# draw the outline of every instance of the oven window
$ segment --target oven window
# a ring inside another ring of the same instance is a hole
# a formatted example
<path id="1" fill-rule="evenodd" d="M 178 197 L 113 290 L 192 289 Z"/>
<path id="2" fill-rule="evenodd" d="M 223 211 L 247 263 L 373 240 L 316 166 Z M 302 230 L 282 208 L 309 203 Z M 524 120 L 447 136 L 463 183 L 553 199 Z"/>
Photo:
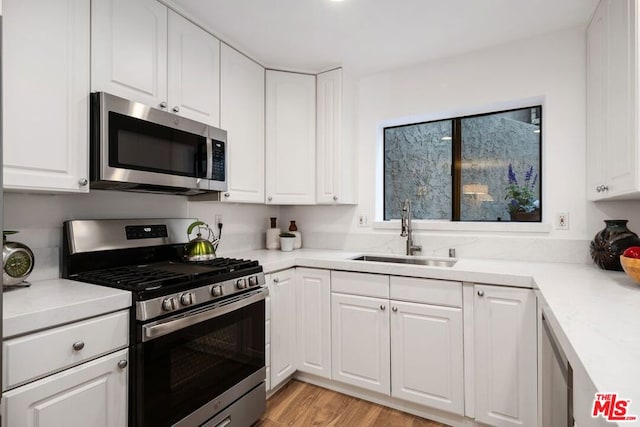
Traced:
<path id="1" fill-rule="evenodd" d="M 171 128 L 113 112 L 109 112 L 109 165 L 115 167 L 199 178 L 204 178 L 206 174 L 206 137 Z"/>
<path id="2" fill-rule="evenodd" d="M 175 423 L 265 366 L 265 301 L 260 301 L 225 315 L 203 322 L 139 345 L 141 349 L 139 356 L 138 400 L 144 420 L 140 425 L 149 426 L 163 426 Z"/>

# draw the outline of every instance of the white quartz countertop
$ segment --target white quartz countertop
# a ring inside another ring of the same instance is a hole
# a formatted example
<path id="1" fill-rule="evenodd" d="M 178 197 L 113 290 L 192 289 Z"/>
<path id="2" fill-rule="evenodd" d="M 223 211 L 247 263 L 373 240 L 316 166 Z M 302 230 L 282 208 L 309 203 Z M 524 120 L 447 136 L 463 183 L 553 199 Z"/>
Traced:
<path id="1" fill-rule="evenodd" d="M 3 339 L 84 319 L 127 308 L 131 306 L 131 292 L 74 281 L 63 279 L 35 281 L 30 287 L 8 289 L 3 292 Z"/>
<path id="2" fill-rule="evenodd" d="M 356 261 L 350 259 L 362 254 L 354 252 L 303 249 L 290 252 L 262 250 L 232 253 L 227 255 L 259 260 L 266 273 L 297 266 L 431 278 L 531 288 L 536 290 L 540 304 L 549 315 L 552 328 L 575 370 L 578 364 L 584 369 L 598 392 L 618 393 L 620 398 L 631 399 L 629 414 L 640 416 L 640 286 L 622 272 L 603 271 L 594 265 L 554 263 L 524 262 L 478 259 L 459 259 L 453 267 L 435 267 Z"/>

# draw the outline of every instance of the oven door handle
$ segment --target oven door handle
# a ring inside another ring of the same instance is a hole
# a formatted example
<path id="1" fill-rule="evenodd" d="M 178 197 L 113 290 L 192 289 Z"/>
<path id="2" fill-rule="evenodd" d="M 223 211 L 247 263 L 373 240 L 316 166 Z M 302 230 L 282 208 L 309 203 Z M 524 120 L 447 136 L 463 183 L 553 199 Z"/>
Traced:
<path id="1" fill-rule="evenodd" d="M 177 317 L 165 319 L 142 326 L 143 337 L 141 341 L 146 342 L 185 328 L 223 315 L 247 306 L 254 303 L 265 299 L 268 294 L 267 288 L 260 288 L 259 290 L 241 295 L 241 296 L 209 308 L 195 310 L 189 313 L 185 313 Z"/>

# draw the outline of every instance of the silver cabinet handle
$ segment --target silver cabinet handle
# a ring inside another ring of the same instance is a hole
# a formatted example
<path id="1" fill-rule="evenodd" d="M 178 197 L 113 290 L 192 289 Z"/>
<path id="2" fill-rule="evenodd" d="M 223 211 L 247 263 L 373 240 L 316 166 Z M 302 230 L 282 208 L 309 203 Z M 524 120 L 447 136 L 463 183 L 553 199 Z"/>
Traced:
<path id="1" fill-rule="evenodd" d="M 607 185 L 600 185 L 596 187 L 596 192 L 599 192 L 597 193 L 608 191 L 609 189 Z"/>
<path id="2" fill-rule="evenodd" d="M 128 364 L 127 360 L 120 360 L 117 364 L 117 366 L 121 369 L 122 369 L 126 368 Z"/>
<path id="3" fill-rule="evenodd" d="M 380 308 L 383 312 L 386 308 L 387 307 L 383 304 L 382 305 L 381 303 Z"/>
<path id="4" fill-rule="evenodd" d="M 485 291 L 479 290 L 477 293 L 478 296 L 483 297 L 485 293 L 483 292 Z"/>
<path id="5" fill-rule="evenodd" d="M 333 198 L 334 201 L 337 201 L 338 200 L 338 196 L 336 195 L 334 195 Z"/>
<path id="6" fill-rule="evenodd" d="M 159 106 L 160 108 L 165 109 L 167 108 L 167 102 L 164 101 L 160 103 Z"/>
<path id="7" fill-rule="evenodd" d="M 79 351 L 83 349 L 85 347 L 85 343 L 82 341 L 77 341 L 79 342 L 75 342 L 72 346 L 75 351 Z"/>
<path id="8" fill-rule="evenodd" d="M 398 308 L 394 306 L 393 305 L 392 310 L 393 312 L 397 312 L 398 310 Z"/>
<path id="9" fill-rule="evenodd" d="M 280 278 L 276 277 L 274 279 L 273 277 L 273 282 L 275 283 L 279 283 L 279 279 Z"/>
<path id="10" fill-rule="evenodd" d="M 267 200 L 268 198 L 268 201 L 272 201 L 273 197 L 272 199 L 272 196 L 268 196 Z"/>
<path id="11" fill-rule="evenodd" d="M 230 197 L 230 193 L 226 192 L 228 193 L 224 193 L 224 197 L 228 197 L 226 198 Z"/>
<path id="12" fill-rule="evenodd" d="M 88 184 L 88 180 L 85 178 L 80 178 L 78 182 L 80 186 L 86 186 Z"/>
<path id="13" fill-rule="evenodd" d="M 180 110 L 181 109 L 177 106 L 174 106 L 172 110 L 173 112 L 178 113 Z"/>

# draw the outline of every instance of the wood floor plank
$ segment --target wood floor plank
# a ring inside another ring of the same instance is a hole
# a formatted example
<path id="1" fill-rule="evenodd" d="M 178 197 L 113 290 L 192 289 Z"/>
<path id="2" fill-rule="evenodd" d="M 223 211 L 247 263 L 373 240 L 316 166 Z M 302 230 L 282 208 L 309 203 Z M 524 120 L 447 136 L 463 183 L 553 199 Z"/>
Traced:
<path id="1" fill-rule="evenodd" d="M 341 427 L 447 427 L 442 424 L 389 408 L 299 381 L 291 381 L 267 401 L 267 410 L 261 420 L 256 423 L 254 427 L 316 426 Z"/>

